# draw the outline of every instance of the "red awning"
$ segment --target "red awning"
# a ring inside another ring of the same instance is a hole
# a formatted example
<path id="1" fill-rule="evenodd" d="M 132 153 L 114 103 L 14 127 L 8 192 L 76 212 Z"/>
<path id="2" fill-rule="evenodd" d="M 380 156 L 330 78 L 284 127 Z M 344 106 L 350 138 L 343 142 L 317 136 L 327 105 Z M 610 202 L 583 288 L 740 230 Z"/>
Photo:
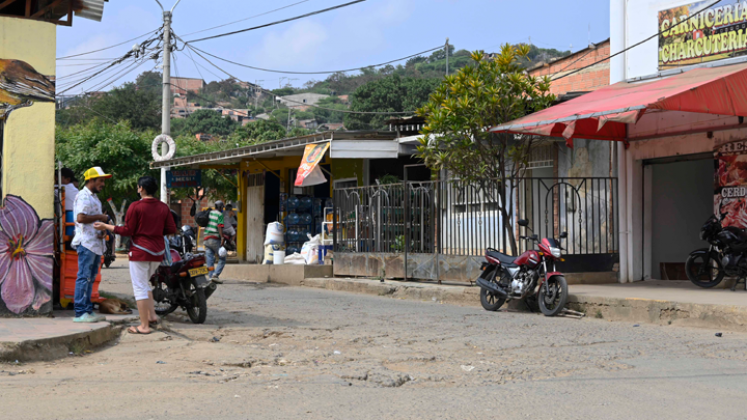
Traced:
<path id="1" fill-rule="evenodd" d="M 570 140 L 576 138 L 625 141 L 627 124 L 637 122 L 646 111 L 653 110 L 680 111 L 721 115 L 747 116 L 747 63 L 713 68 L 697 68 L 668 78 L 636 83 L 622 82 L 599 89 L 572 100 L 493 128 L 489 131 L 560 137 Z"/>

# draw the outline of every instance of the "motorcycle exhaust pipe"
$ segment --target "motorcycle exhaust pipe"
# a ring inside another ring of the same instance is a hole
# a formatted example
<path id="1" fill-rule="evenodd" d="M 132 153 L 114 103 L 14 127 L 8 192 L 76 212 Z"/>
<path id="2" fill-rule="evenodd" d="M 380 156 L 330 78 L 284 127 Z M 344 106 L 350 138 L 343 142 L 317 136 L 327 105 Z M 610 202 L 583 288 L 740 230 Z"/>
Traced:
<path id="1" fill-rule="evenodd" d="M 205 292 L 206 300 L 217 290 L 217 284 L 210 282 L 212 283 L 205 288 Z"/>
<path id="2" fill-rule="evenodd" d="M 504 298 L 507 297 L 507 292 L 502 289 L 493 283 L 486 280 L 482 278 L 478 278 L 476 281 L 477 285 L 487 290 Z"/>

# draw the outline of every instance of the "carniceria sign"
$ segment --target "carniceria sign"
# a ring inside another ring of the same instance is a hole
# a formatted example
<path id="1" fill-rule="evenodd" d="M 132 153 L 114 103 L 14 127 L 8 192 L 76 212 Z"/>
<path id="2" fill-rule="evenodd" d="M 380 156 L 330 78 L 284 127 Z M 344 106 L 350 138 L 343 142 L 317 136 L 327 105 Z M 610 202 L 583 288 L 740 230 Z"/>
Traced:
<path id="1" fill-rule="evenodd" d="M 658 12 L 659 36 L 659 69 L 663 69 L 718 60 L 747 54 L 747 1 L 723 0 L 714 5 L 712 0 L 706 0 L 664 10 Z"/>

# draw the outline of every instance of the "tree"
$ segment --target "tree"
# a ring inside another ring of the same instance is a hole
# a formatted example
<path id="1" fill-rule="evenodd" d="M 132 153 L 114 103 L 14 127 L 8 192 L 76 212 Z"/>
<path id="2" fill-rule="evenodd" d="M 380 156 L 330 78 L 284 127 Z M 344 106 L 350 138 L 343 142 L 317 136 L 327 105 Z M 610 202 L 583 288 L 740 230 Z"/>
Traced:
<path id="1" fill-rule="evenodd" d="M 259 119 L 246 125 L 236 129 L 231 138 L 231 143 L 242 143 L 251 144 L 260 143 L 273 140 L 278 140 L 286 137 L 286 131 L 284 127 L 276 121 L 270 120 L 263 120 Z"/>
<path id="2" fill-rule="evenodd" d="M 112 175 L 100 197 L 102 201 L 111 196 L 118 205 L 125 197 L 130 202 L 137 199 L 137 181 L 141 176 L 150 175 L 159 180 L 159 172 L 148 169 L 152 160 L 151 144 L 158 132 L 151 130 L 136 133 L 127 123 L 110 124 L 99 119 L 84 125 L 79 125 L 65 129 L 57 128 L 56 133 L 56 159 L 62 162 L 64 166 L 71 168 L 83 183 L 82 175 L 89 168 L 99 166 Z"/>
<path id="3" fill-rule="evenodd" d="M 240 124 L 228 117 L 224 117 L 219 113 L 212 110 L 201 109 L 192 113 L 186 118 L 182 129 L 184 134 L 189 134 L 194 135 L 199 133 L 203 133 L 222 136 L 231 134 Z"/>
<path id="4" fill-rule="evenodd" d="M 351 104 L 351 110 L 367 112 L 391 112 L 414 111 L 427 102 L 429 96 L 440 83 L 438 79 L 425 79 L 403 78 L 397 75 L 393 75 L 361 86 L 355 91 Z M 379 129 L 385 127 L 385 122 L 392 115 L 382 114 L 347 114 L 345 118 L 345 125 L 349 130 Z"/>
<path id="5" fill-rule="evenodd" d="M 550 92 L 550 78 L 539 79 L 527 75 L 518 61 L 528 55 L 529 47 L 524 45 L 517 48 L 505 44 L 495 59 L 487 59 L 481 51 L 472 52 L 473 65 L 465 67 L 453 75 L 446 77 L 424 106 L 417 112 L 427 120 L 416 156 L 422 159 L 427 166 L 435 170 L 446 170 L 466 184 L 480 188 L 488 199 L 496 204 L 504 221 L 510 221 L 513 213 L 505 186 L 506 178 L 520 179 L 526 171 L 529 155 L 533 146 L 538 140 L 533 136 L 516 136 L 512 134 L 497 134 L 488 132 L 486 128 L 496 126 L 549 106 L 555 98 Z M 517 249 L 514 231 L 504 222 L 504 228 L 515 256 Z"/>
<path id="6" fill-rule="evenodd" d="M 235 171 L 231 170 L 203 169 L 201 178 L 202 182 L 202 187 L 207 197 L 212 200 L 220 199 L 226 201 L 233 201 L 237 199 L 237 175 Z M 209 142 L 200 141 L 191 136 L 180 136 L 175 139 L 177 146 L 176 156 L 179 157 L 225 150 L 237 146 L 230 142 L 219 142 L 215 141 Z M 196 191 L 184 188 L 170 190 L 172 197 L 179 199 L 185 199 L 196 196 Z"/>
<path id="7" fill-rule="evenodd" d="M 150 71 L 146 71 L 137 76 L 135 84 L 138 90 L 150 91 L 156 93 L 159 98 L 163 97 L 162 96 L 163 90 L 163 81 L 161 72 Z"/>

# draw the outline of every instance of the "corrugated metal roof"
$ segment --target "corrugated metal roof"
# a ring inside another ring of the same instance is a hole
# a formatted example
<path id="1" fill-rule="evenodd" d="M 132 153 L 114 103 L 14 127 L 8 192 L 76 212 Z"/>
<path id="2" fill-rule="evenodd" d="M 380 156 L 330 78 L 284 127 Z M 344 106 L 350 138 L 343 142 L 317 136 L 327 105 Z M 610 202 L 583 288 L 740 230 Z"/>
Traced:
<path id="1" fill-rule="evenodd" d="M 80 6 L 80 9 L 76 8 L 75 16 L 99 22 L 102 20 L 103 13 L 105 0 L 76 0 L 76 6 Z"/>
<path id="2" fill-rule="evenodd" d="M 301 154 L 307 144 L 311 144 L 337 140 L 357 140 L 361 141 L 374 140 L 394 140 L 397 134 L 390 132 L 369 131 L 365 132 L 344 132 L 329 131 L 310 135 L 290 138 L 215 152 L 176 158 L 166 161 L 151 163 L 151 168 L 198 166 L 202 164 L 224 164 L 237 163 L 248 157 L 263 158 L 274 157 L 280 154 L 286 154 L 294 151 Z"/>

